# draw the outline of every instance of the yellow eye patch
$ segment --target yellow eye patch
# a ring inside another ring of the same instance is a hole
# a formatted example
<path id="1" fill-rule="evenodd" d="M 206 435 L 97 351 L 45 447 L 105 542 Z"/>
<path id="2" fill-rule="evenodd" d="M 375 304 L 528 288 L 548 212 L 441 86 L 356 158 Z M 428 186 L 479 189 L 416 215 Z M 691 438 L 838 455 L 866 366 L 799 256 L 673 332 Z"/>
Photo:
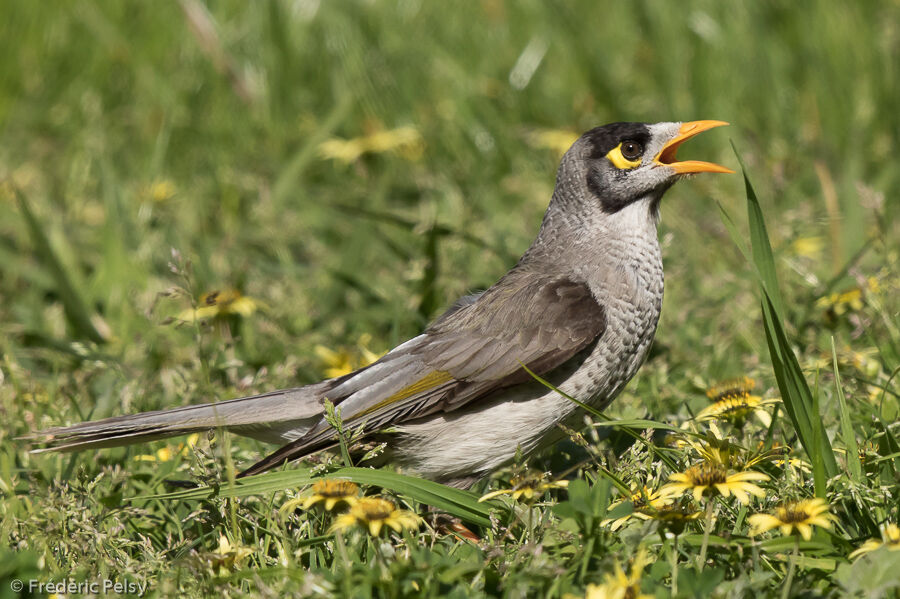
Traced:
<path id="1" fill-rule="evenodd" d="M 640 157 L 636 160 L 629 160 L 624 157 L 621 150 L 622 144 L 620 143 L 619 145 L 607 153 L 606 158 L 615 166 L 619 169 L 624 170 L 632 169 L 638 167 L 641 163 Z"/>

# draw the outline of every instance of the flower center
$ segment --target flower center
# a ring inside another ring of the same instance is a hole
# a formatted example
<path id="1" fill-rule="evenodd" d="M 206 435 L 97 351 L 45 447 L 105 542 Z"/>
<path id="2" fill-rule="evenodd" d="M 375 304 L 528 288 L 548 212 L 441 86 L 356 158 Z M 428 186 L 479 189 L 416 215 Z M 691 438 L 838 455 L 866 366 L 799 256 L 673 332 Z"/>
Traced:
<path id="1" fill-rule="evenodd" d="M 810 515 L 804 510 L 792 505 L 787 505 L 778 509 L 778 519 L 785 523 L 794 523 L 803 522 L 810 518 Z"/>
<path id="2" fill-rule="evenodd" d="M 751 395 L 743 397 L 732 397 L 721 400 L 716 404 L 722 415 L 727 416 L 741 416 L 746 415 L 753 411 L 757 406 L 758 402 L 754 401 Z"/>
<path id="3" fill-rule="evenodd" d="M 735 379 L 727 380 L 711 387 L 707 391 L 707 396 L 713 401 L 717 401 L 728 398 L 735 397 L 742 397 L 747 395 L 754 389 L 756 382 L 747 376 Z"/>
<path id="4" fill-rule="evenodd" d="M 528 489 L 537 490 L 542 481 L 542 475 L 529 473 L 528 474 L 512 477 L 510 481 L 512 485 L 513 490 L 521 490 Z"/>
<path id="5" fill-rule="evenodd" d="M 352 482 L 344 480 L 327 480 L 318 482 L 313 486 L 313 491 L 321 496 L 329 498 L 355 496 L 358 491 L 358 486 Z"/>
<path id="6" fill-rule="evenodd" d="M 386 500 L 378 499 L 362 500 L 358 505 L 367 521 L 385 520 L 392 514 L 395 508 L 394 504 Z"/>
<path id="7" fill-rule="evenodd" d="M 707 462 L 690 467 L 685 473 L 693 486 L 709 486 L 717 484 L 724 484 L 727 480 L 727 473 L 724 467 L 718 464 Z"/>

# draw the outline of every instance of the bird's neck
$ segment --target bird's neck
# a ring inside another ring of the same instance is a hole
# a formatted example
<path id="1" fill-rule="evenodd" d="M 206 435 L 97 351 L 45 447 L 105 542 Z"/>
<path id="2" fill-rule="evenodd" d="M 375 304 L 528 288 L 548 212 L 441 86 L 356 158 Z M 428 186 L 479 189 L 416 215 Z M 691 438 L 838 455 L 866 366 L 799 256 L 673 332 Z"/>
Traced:
<path id="1" fill-rule="evenodd" d="M 537 237 L 520 262 L 526 264 L 535 261 L 558 267 L 565 265 L 575 266 L 593 264 L 615 269 L 624 261 L 630 261 L 638 255 L 657 262 L 660 253 L 657 235 L 657 210 L 659 198 L 650 194 L 633 202 L 613 214 L 604 213 L 600 207 L 577 210 L 565 209 L 554 201 L 545 215 Z M 591 198 L 579 198 L 589 202 Z"/>

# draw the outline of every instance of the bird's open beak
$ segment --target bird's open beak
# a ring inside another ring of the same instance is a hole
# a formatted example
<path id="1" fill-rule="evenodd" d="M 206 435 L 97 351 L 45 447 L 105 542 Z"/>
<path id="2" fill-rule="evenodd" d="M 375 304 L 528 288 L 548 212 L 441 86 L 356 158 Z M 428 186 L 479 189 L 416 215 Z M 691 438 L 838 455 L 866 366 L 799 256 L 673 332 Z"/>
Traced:
<path id="1" fill-rule="evenodd" d="M 728 124 L 727 122 L 712 120 L 701 120 L 697 121 L 687 122 L 682 124 L 677 135 L 665 145 L 655 159 L 655 163 L 670 167 L 678 174 L 698 173 L 703 172 L 726 173 L 733 173 L 734 171 L 723 166 L 712 163 L 692 160 L 684 161 L 676 161 L 676 153 L 679 146 L 688 139 L 706 130 Z"/>

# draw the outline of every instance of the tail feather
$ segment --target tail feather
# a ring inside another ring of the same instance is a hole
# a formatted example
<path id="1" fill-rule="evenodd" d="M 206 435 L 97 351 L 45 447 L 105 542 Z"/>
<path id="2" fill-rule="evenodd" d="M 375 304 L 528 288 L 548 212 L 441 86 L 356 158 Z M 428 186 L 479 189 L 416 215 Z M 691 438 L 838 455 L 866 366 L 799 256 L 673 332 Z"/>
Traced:
<path id="1" fill-rule="evenodd" d="M 323 412 L 321 399 L 328 386 L 327 381 L 316 385 L 276 391 L 254 396 L 207 404 L 115 417 L 63 427 L 57 427 L 33 433 L 24 438 L 47 445 L 32 452 L 69 451 L 125 445 L 198 432 L 212 428 L 222 427 L 242 435 L 273 443 L 291 441 L 302 436 L 320 419 Z"/>

